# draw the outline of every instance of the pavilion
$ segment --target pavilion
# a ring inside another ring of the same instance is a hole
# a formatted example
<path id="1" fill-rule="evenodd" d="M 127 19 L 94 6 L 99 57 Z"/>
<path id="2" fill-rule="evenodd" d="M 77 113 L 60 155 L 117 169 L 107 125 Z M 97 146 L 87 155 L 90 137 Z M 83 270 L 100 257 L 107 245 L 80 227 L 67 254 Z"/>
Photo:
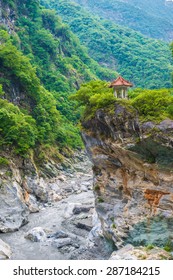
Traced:
<path id="1" fill-rule="evenodd" d="M 124 79 L 123 77 L 119 76 L 118 78 L 111 83 L 110 88 L 113 88 L 114 90 L 114 96 L 117 98 L 128 99 L 128 89 L 129 87 L 133 87 L 133 84 L 130 82 Z"/>

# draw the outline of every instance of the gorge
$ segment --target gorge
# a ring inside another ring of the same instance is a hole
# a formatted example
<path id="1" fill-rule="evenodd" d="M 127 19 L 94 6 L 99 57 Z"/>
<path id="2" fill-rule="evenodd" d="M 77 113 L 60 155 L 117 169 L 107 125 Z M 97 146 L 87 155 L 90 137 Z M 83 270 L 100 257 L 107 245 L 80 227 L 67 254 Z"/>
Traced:
<path id="1" fill-rule="evenodd" d="M 99 13 L 93 16 L 91 1 L 37 0 L 0 0 L 0 259 L 69 259 L 103 259 L 173 259 L 173 177 L 172 173 L 173 163 L 173 94 L 171 76 L 173 70 L 171 53 L 173 46 L 166 42 L 172 40 L 172 19 L 168 12 L 164 21 L 165 13 L 169 10 L 165 7 L 159 17 L 151 16 L 148 10 L 148 0 L 135 10 L 139 15 L 144 14 L 147 5 L 147 20 L 151 19 L 154 26 L 159 22 L 166 29 L 165 25 L 169 22 L 167 33 L 163 34 L 159 25 L 143 31 L 139 29 L 148 25 L 147 21 L 140 25 L 140 20 L 133 15 L 131 23 L 114 21 L 103 17 L 106 4 L 109 11 L 114 1 L 94 1 L 94 9 Z M 120 73 L 135 86 L 125 96 L 127 100 L 122 100 L 120 95 L 114 96 L 110 84 Z M 121 8 L 122 17 L 128 9 L 128 15 L 138 0 L 115 1 Z M 137 28 L 131 28 L 134 20 L 139 22 Z M 156 12 L 156 6 L 153 1 L 152 9 Z M 164 1 L 159 0 L 160 10 Z"/>

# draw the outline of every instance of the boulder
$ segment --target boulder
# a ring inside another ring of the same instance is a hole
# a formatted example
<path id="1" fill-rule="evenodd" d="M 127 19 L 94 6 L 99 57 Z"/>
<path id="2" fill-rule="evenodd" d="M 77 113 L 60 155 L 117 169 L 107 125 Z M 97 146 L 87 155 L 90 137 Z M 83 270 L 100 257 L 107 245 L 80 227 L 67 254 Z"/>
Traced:
<path id="1" fill-rule="evenodd" d="M 12 253 L 10 246 L 0 239 L 0 260 L 10 259 L 9 258 L 11 257 Z"/>
<path id="2" fill-rule="evenodd" d="M 81 213 L 82 212 L 86 213 L 89 212 L 92 206 L 75 206 L 73 210 L 73 213 L 76 215 Z"/>
<path id="3" fill-rule="evenodd" d="M 79 207 L 83 205 L 80 203 L 68 203 L 65 209 L 64 214 L 64 218 L 66 218 L 66 219 L 71 217 L 72 215 L 73 217 L 73 212 L 76 206 L 77 207 L 78 206 Z"/>
<path id="4" fill-rule="evenodd" d="M 32 229 L 26 233 L 25 238 L 30 240 L 34 242 L 41 242 L 46 241 L 47 237 L 46 233 L 43 228 L 39 227 L 37 227 Z"/>
<path id="5" fill-rule="evenodd" d="M 58 231 L 47 236 L 49 238 L 53 238 L 57 239 L 62 238 L 60 239 L 64 238 L 68 238 L 68 234 L 63 231 L 59 230 L 61 231 Z"/>
<path id="6" fill-rule="evenodd" d="M 66 246 L 72 245 L 73 243 L 71 238 L 60 238 L 55 241 L 54 242 L 55 245 L 58 249 L 63 247 Z"/>

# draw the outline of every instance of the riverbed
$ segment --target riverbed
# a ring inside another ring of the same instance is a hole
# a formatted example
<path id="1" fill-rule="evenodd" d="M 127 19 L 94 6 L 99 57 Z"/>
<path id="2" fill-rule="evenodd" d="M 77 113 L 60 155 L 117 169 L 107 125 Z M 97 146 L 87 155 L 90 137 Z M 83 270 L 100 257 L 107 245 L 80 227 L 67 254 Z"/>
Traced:
<path id="1" fill-rule="evenodd" d="M 73 165 L 73 172 L 68 172 L 63 175 L 63 179 L 60 183 L 60 187 L 64 190 L 64 196 L 60 201 L 44 204 L 40 204 L 40 212 L 30 214 L 28 223 L 16 232 L 0 234 L 0 239 L 10 245 L 12 252 L 11 259 L 18 260 L 50 260 L 85 259 L 109 259 L 110 256 L 113 250 L 112 244 L 107 241 L 102 235 L 100 223 L 95 212 L 93 188 L 93 182 L 92 163 L 87 159 Z M 35 228 L 38 236 L 40 228 L 45 234 L 44 238 L 40 239 L 36 237 L 35 239 L 31 238 L 26 238 L 28 233 L 33 231 Z"/>

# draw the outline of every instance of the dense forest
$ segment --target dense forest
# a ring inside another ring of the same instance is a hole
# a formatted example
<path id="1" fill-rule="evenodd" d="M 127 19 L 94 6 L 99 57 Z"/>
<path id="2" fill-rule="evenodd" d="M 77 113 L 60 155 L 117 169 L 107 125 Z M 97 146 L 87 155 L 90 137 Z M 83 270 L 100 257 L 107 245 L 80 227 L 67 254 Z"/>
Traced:
<path id="1" fill-rule="evenodd" d="M 171 83 L 170 75 L 172 71 L 170 46 L 164 42 L 147 38 L 141 34 L 128 28 L 115 24 L 111 21 L 104 20 L 92 15 L 80 6 L 69 1 L 49 1 L 25 0 L 21 1 L 15 0 L 3 0 L 0 4 L 1 11 L 0 26 L 0 99 L 1 106 L 0 111 L 0 142 L 1 152 L 9 148 L 16 154 L 27 156 L 32 148 L 42 155 L 42 150 L 50 149 L 54 156 L 60 157 L 60 153 L 69 153 L 70 149 L 82 148 L 83 144 L 80 137 L 78 125 L 81 113 L 85 111 L 88 100 L 85 95 L 89 96 L 94 91 L 94 95 L 89 102 L 91 102 L 90 112 L 91 116 L 96 109 L 105 106 L 114 101 L 112 93 L 108 86 L 108 82 L 114 79 L 119 73 L 133 82 L 135 86 L 152 89 L 165 87 L 170 89 Z M 84 98 L 81 104 L 76 96 L 82 92 Z M 172 110 L 170 106 L 166 116 L 171 115 Z M 47 9 L 54 6 L 55 10 Z"/>
<path id="2" fill-rule="evenodd" d="M 14 147 L 15 153 L 26 154 L 30 148 L 34 148 L 41 144 L 49 146 L 56 145 L 61 149 L 68 147 L 73 148 L 80 148 L 82 144 L 76 124 L 80 115 L 80 111 L 75 106 L 75 102 L 69 101 L 68 96 L 77 89 L 78 89 L 81 83 L 100 78 L 109 80 L 116 76 L 116 72 L 102 67 L 97 62 L 90 58 L 85 47 L 81 46 L 78 39 L 53 11 L 39 7 L 39 1 L 31 0 L 17 1 L 7 1 L 3 0 L 1 6 L 2 14 L 0 32 L 0 92 L 1 96 L 0 129 L 1 129 L 0 142 L 1 147 L 9 146 Z"/>
<path id="3" fill-rule="evenodd" d="M 58 0 L 51 1 L 47 0 L 41 0 L 42 4 L 48 3 L 45 6 L 54 8 L 62 17 L 64 21 L 70 25 L 72 31 L 78 36 L 80 40 L 87 48 L 91 57 L 97 61 L 100 64 L 117 71 L 123 76 L 132 81 L 136 87 L 152 88 L 171 87 L 170 74 L 172 70 L 172 63 L 169 45 L 161 41 L 147 38 L 140 33 L 126 27 L 121 26 L 114 23 L 110 20 L 101 19 L 97 16 L 94 16 L 80 5 L 70 1 Z"/>
<path id="4" fill-rule="evenodd" d="M 143 34 L 149 37 L 158 39 L 162 39 L 166 41 L 170 41 L 173 40 L 173 19 L 172 15 L 173 11 L 173 4 L 165 4 L 165 0 L 147 0 L 143 1 L 139 0 L 86 0 L 71 0 L 71 2 L 75 2 L 79 4 L 88 9 L 90 13 L 100 16 L 101 18 L 110 20 L 115 23 L 128 27 L 134 30 L 139 31 Z"/>

